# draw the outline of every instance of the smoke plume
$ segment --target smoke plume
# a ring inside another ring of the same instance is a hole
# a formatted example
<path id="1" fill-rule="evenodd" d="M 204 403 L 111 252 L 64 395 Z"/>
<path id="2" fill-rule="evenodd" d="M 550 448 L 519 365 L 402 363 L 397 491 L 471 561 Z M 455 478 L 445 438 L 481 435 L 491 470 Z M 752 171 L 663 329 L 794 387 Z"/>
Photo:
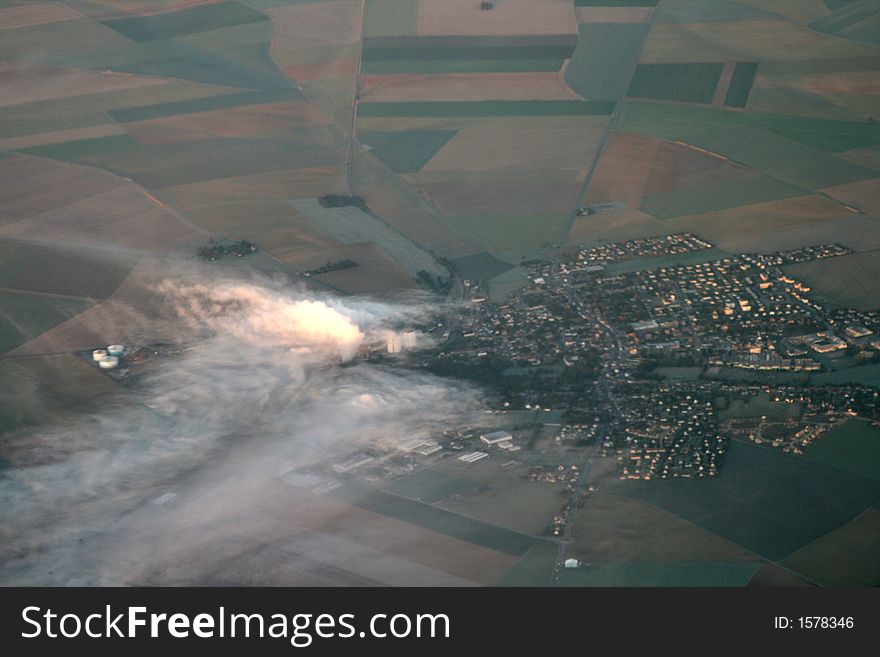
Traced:
<path id="1" fill-rule="evenodd" d="M 392 452 L 402 441 L 452 428 L 479 412 L 479 394 L 463 385 L 404 368 L 376 364 L 357 357 L 359 350 L 425 317 L 425 303 L 382 303 L 365 299 L 324 297 L 268 281 L 189 279 L 167 279 L 157 286 L 186 340 L 182 355 L 160 359 L 133 387 L 133 394 L 64 426 L 45 426 L 13 439 L 15 457 L 0 483 L 4 503 L 0 533 L 0 582 L 8 584 L 60 585 L 73 584 L 271 583 L 245 568 L 230 567 L 255 550 L 282 549 L 292 536 L 306 536 L 317 514 L 339 512 L 329 498 L 284 483 L 291 473 L 328 472 L 326 463 L 366 450 L 375 455 Z M 277 584 L 300 583 L 296 575 Z"/>

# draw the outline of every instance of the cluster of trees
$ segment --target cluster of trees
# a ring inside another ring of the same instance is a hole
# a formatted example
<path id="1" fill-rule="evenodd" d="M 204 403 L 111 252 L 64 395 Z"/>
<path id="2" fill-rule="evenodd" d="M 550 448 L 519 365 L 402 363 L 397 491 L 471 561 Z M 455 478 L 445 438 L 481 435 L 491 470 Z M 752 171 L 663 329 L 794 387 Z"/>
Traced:
<path id="1" fill-rule="evenodd" d="M 357 267 L 360 264 L 350 259 L 342 259 L 337 261 L 329 261 L 320 267 L 303 272 L 303 276 L 310 276 Z"/>
<path id="2" fill-rule="evenodd" d="M 419 270 L 416 275 L 418 281 L 423 287 L 440 295 L 445 296 L 451 288 L 453 280 L 449 277 L 435 276 L 425 270 Z"/>
<path id="3" fill-rule="evenodd" d="M 231 256 L 240 257 L 254 252 L 258 249 L 255 245 L 246 240 L 234 241 L 217 241 L 211 240 L 208 244 L 201 246 L 197 251 L 198 257 L 204 260 L 212 261 L 224 256 Z"/>
<path id="4" fill-rule="evenodd" d="M 352 206 L 357 207 L 365 212 L 369 211 L 363 198 L 356 195 L 327 194 L 318 198 L 319 204 L 324 207 L 331 208 L 345 207 Z"/>

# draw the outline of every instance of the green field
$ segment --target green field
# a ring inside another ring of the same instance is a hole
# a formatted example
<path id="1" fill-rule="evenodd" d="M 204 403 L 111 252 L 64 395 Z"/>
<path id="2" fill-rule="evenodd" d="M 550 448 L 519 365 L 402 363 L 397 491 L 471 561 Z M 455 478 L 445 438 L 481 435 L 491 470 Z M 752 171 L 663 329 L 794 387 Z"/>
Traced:
<path id="1" fill-rule="evenodd" d="M 559 240 L 566 223 L 566 217 L 562 213 L 555 215 L 519 215 L 515 214 L 481 215 L 452 215 L 448 217 L 452 223 L 484 244 L 496 253 L 525 249 L 531 255 L 537 248 L 552 244 Z"/>
<path id="2" fill-rule="evenodd" d="M 719 419 L 724 420 L 732 418 L 754 418 L 765 416 L 770 419 L 783 419 L 800 417 L 801 407 L 799 403 L 790 404 L 783 402 L 773 402 L 768 394 L 761 393 L 754 396 L 749 396 L 745 400 L 737 398 L 729 399 L 729 404 L 726 408 L 722 407 L 718 410 Z"/>
<path id="3" fill-rule="evenodd" d="M 880 480 L 880 429 L 871 426 L 869 422 L 853 418 L 829 432 L 804 450 L 804 457 L 810 460 L 836 467 L 854 474 Z"/>
<path id="4" fill-rule="evenodd" d="M 677 190 L 646 195 L 642 198 L 639 209 L 660 219 L 668 219 L 686 215 L 697 214 L 729 208 L 800 196 L 804 193 L 802 189 L 769 176 L 724 181 L 710 184 L 701 184 Z"/>
<path id="5" fill-rule="evenodd" d="M 501 117 L 524 116 L 565 116 L 588 115 L 609 115 L 613 112 L 615 103 L 611 101 L 478 101 L 474 102 L 454 101 L 364 103 L 359 105 L 359 116 L 366 118 L 373 117 L 476 117 L 496 116 Z"/>
<path id="6" fill-rule="evenodd" d="M 565 72 L 565 81 L 574 91 L 587 100 L 619 100 L 624 96 L 638 61 L 641 50 L 648 33 L 648 25 L 640 24 L 614 24 L 588 23 L 579 25 L 580 33 L 579 41 Z"/>
<path id="7" fill-rule="evenodd" d="M 519 561 L 496 582 L 496 586 L 513 587 L 542 587 L 547 586 L 552 575 L 557 555 L 557 547 L 550 542 L 536 542 L 522 557 Z"/>
<path id="8" fill-rule="evenodd" d="M 685 380 L 692 381 L 697 380 L 702 372 L 702 367 L 659 367 L 654 370 L 654 373 L 659 375 L 668 380 Z"/>
<path id="9" fill-rule="evenodd" d="M 603 563 L 599 562 L 573 569 L 563 569 L 560 574 L 560 586 L 605 587 L 617 586 L 630 587 L 743 587 L 750 581 L 760 566 L 759 562 L 704 563 L 668 562 L 642 562 Z"/>
<path id="10" fill-rule="evenodd" d="M 526 535 L 482 522 L 423 503 L 379 491 L 371 491 L 353 500 L 353 504 L 367 510 L 401 520 L 466 541 L 508 554 L 520 556 L 526 553 L 535 541 Z"/>
<path id="11" fill-rule="evenodd" d="M 370 152 L 392 170 L 397 173 L 414 172 L 418 171 L 456 134 L 457 130 L 444 130 L 424 131 L 379 132 L 365 133 L 359 136 L 359 142 L 365 146 L 369 146 Z"/>
<path id="12" fill-rule="evenodd" d="M 721 259 L 730 254 L 717 248 L 711 248 L 703 250 L 665 256 L 635 258 L 613 262 L 606 266 L 606 271 L 615 274 L 627 273 L 635 271 L 641 271 L 658 267 L 678 265 L 703 263 Z"/>
<path id="13" fill-rule="evenodd" d="M 291 100 L 300 100 L 304 98 L 303 94 L 294 88 L 288 89 L 274 89 L 251 91 L 232 94 L 224 94 L 172 102 L 154 104 L 107 111 L 113 120 L 119 123 L 138 121 L 238 107 L 265 104 Z"/>
<path id="14" fill-rule="evenodd" d="M 736 65 L 728 87 L 724 102 L 725 105 L 735 107 L 746 107 L 753 83 L 757 72 L 758 64 L 749 62 L 739 62 Z"/>
<path id="15" fill-rule="evenodd" d="M 718 534 L 770 560 L 778 560 L 849 521 L 880 499 L 880 482 L 855 475 L 825 465 L 732 440 L 726 454 L 722 472 L 716 480 L 671 480 L 642 482 L 612 481 L 605 485 L 611 494 L 632 496 L 647 501 Z"/>
<path id="16" fill-rule="evenodd" d="M 476 489 L 479 484 L 469 479 L 454 476 L 444 472 L 431 469 L 432 470 L 423 470 L 397 480 L 388 486 L 387 490 L 399 495 L 423 502 L 433 504 L 454 495 Z"/>
<path id="17" fill-rule="evenodd" d="M 880 512 L 870 509 L 846 525 L 822 537 L 791 555 L 782 562 L 784 566 L 804 575 L 825 586 L 880 586 Z"/>
<path id="18" fill-rule="evenodd" d="M 71 297 L 40 296 L 22 293 L 0 292 L 0 353 L 11 350 L 89 308 L 92 304 L 91 300 Z"/>
<path id="19" fill-rule="evenodd" d="M 120 19 L 104 22 L 105 25 L 135 41 L 149 41 L 166 39 L 233 26 L 250 23 L 270 21 L 266 15 L 239 2 L 223 2 L 217 4 L 207 5 L 147 16 Z"/>
<path id="20" fill-rule="evenodd" d="M 816 147 L 786 137 L 773 130 L 783 128 L 763 115 L 752 116 L 749 112 L 737 112 L 719 109 L 678 106 L 629 101 L 624 105 L 617 127 L 622 130 L 665 139 L 682 141 L 725 156 L 775 178 L 807 190 L 814 190 L 876 177 L 875 171 L 836 157 Z"/>
<path id="21" fill-rule="evenodd" d="M 21 152 L 43 157 L 66 161 L 75 161 L 92 156 L 123 152 L 138 148 L 139 144 L 128 134 L 121 134 L 111 136 L 71 141 L 60 143 L 21 149 Z"/>
<path id="22" fill-rule="evenodd" d="M 830 372 L 824 372 L 812 375 L 811 382 L 814 385 L 828 385 L 861 384 L 876 387 L 880 387 L 880 363 L 876 364 L 863 365 Z"/>
<path id="23" fill-rule="evenodd" d="M 497 258 L 486 252 L 482 252 L 458 258 L 452 261 L 457 271 L 463 278 L 473 280 L 484 280 L 493 278 L 502 274 L 513 268 L 514 266 Z"/>
<path id="24" fill-rule="evenodd" d="M 683 64 L 642 64 L 638 65 L 627 92 L 628 97 L 667 100 L 711 104 L 724 64 L 716 63 L 685 63 Z"/>

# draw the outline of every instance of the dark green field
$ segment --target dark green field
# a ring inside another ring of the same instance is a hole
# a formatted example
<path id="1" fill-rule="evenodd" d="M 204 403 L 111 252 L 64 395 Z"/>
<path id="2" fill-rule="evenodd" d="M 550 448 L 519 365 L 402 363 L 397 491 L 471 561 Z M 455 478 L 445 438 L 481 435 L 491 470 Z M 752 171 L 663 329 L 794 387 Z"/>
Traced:
<path id="1" fill-rule="evenodd" d="M 557 554 L 556 546 L 548 542 L 537 542 L 522 556 L 523 557 L 496 582 L 496 586 L 515 587 L 542 587 L 547 586 L 553 572 Z"/>
<path id="2" fill-rule="evenodd" d="M 853 419 L 825 434 L 817 441 L 804 450 L 804 458 L 838 468 L 857 475 L 880 480 L 880 429 L 871 426 L 868 421 Z"/>
<path id="3" fill-rule="evenodd" d="M 728 106 L 737 107 L 746 107 L 753 83 L 757 72 L 758 64 L 749 62 L 741 62 L 736 64 L 725 97 L 724 104 Z"/>
<path id="4" fill-rule="evenodd" d="M 366 103 L 359 106 L 359 115 L 364 118 L 373 117 L 443 117 L 532 116 L 610 115 L 613 111 L 615 103 L 611 101 L 486 101 L 466 102 L 462 101 Z"/>
<path id="5" fill-rule="evenodd" d="M 387 489 L 395 494 L 431 504 L 438 502 L 454 495 L 475 489 L 480 485 L 471 480 L 454 476 L 447 473 L 434 470 L 424 470 L 394 481 Z"/>
<path id="6" fill-rule="evenodd" d="M 482 252 L 455 259 L 453 263 L 456 269 L 463 278 L 474 280 L 484 280 L 489 279 L 504 273 L 513 268 L 513 265 L 496 258 L 487 252 Z"/>
<path id="7" fill-rule="evenodd" d="M 135 41 L 148 41 L 174 38 L 191 34 L 250 23 L 269 21 L 268 16 L 239 2 L 223 2 L 217 4 L 207 5 L 147 16 L 104 21 L 105 25 Z"/>
<path id="8" fill-rule="evenodd" d="M 563 569 L 560 574 L 560 585 L 565 586 L 603 587 L 614 586 L 637 587 L 741 587 L 747 585 L 760 566 L 759 562 L 704 563 L 670 562 L 635 562 L 605 563 L 599 562 L 573 569 Z"/>
<path id="9" fill-rule="evenodd" d="M 352 503 L 368 510 L 395 518 L 482 546 L 512 555 L 522 556 L 533 545 L 534 540 L 526 535 L 491 525 L 426 504 L 379 491 L 373 491 L 355 499 Z"/>
<path id="10" fill-rule="evenodd" d="M 714 532 L 771 560 L 778 560 L 834 529 L 843 525 L 880 499 L 880 482 L 846 472 L 840 469 L 732 440 L 725 458 L 722 475 L 712 480 L 673 480 L 642 482 L 613 481 L 606 485 L 613 494 L 631 496 L 648 501 Z"/>
<path id="11" fill-rule="evenodd" d="M 437 130 L 435 131 L 414 131 L 363 133 L 359 138 L 360 143 L 370 147 L 370 152 L 396 173 L 417 172 L 458 132 L 454 130 Z"/>
<path id="12" fill-rule="evenodd" d="M 717 248 L 711 248 L 703 250 L 665 256 L 658 256 L 635 258 L 613 262 L 606 266 L 606 270 L 610 273 L 619 274 L 645 270 L 660 267 L 684 264 L 695 264 L 709 262 L 726 257 L 729 253 Z"/>
<path id="13" fill-rule="evenodd" d="M 630 97 L 711 104 L 723 67 L 721 63 L 686 63 L 684 64 L 639 64 L 626 94 Z"/>
<path id="14" fill-rule="evenodd" d="M 515 37 L 493 36 L 474 37 L 462 36 L 408 36 L 367 38 L 364 42 L 362 71 L 369 74 L 476 72 L 526 72 L 559 70 L 565 60 L 571 56 L 576 44 L 576 37 L 567 35 L 548 35 L 544 36 L 519 36 Z"/>

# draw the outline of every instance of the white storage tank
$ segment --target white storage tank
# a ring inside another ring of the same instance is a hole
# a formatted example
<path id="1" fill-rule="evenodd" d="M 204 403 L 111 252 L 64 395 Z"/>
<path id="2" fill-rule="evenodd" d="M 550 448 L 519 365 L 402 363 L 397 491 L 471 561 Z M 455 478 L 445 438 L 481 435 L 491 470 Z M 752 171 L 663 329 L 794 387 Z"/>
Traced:
<path id="1" fill-rule="evenodd" d="M 114 368 L 118 366 L 119 361 L 118 357 L 108 355 L 103 359 L 98 362 L 100 368 L 108 370 Z"/>
<path id="2" fill-rule="evenodd" d="M 107 350 L 103 349 L 97 349 L 92 352 L 93 361 L 100 362 L 107 358 L 108 354 Z"/>

